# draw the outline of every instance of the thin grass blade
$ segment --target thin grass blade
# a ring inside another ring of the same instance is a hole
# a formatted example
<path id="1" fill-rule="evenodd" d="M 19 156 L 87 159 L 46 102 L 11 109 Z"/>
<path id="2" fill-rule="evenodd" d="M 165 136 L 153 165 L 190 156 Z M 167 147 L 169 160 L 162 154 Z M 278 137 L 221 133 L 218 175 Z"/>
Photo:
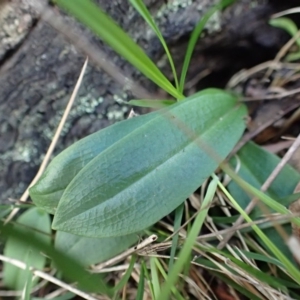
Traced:
<path id="1" fill-rule="evenodd" d="M 206 13 L 196 26 L 191 35 L 188 45 L 184 60 L 180 78 L 179 87 L 179 93 L 183 93 L 185 81 L 189 66 L 194 49 L 198 39 L 206 24 L 212 16 L 214 14 L 218 11 L 233 3 L 236 0 L 223 0 L 218 4 L 214 6 L 207 12 Z"/>
<path id="2" fill-rule="evenodd" d="M 182 96 L 170 82 L 162 73 L 153 62 L 137 44 L 106 14 L 94 3 L 89 0 L 78 0 L 74 1 L 64 0 L 56 0 L 57 4 L 66 10 L 87 26 L 104 41 L 137 69 L 143 73 L 147 77 L 167 92 L 176 98 L 182 98 Z"/>

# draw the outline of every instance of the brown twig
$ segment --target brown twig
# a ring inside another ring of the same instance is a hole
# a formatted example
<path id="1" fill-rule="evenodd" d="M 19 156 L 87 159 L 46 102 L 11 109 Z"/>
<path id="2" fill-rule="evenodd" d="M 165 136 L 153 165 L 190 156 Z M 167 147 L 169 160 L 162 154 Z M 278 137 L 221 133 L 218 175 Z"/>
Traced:
<path id="1" fill-rule="evenodd" d="M 256 136 L 261 132 L 279 120 L 285 115 L 293 110 L 299 106 L 299 103 L 294 103 L 286 109 L 284 110 L 279 110 L 274 117 L 263 124 L 256 129 L 245 134 L 239 142 L 235 147 L 232 152 L 230 156 L 231 156 L 239 151 L 245 144 Z"/>
<path id="2" fill-rule="evenodd" d="M 291 47 L 296 41 L 300 36 L 300 29 L 286 44 L 282 47 L 276 56 L 274 60 L 274 63 L 278 63 L 286 54 Z M 270 67 L 267 71 L 264 77 L 264 78 L 268 78 L 270 76 L 274 69 Z"/>
<path id="3" fill-rule="evenodd" d="M 288 9 L 280 12 L 273 15 L 272 14 L 272 18 L 278 18 L 289 14 L 300 13 L 300 7 L 296 7 L 294 8 Z"/>
<path id="4" fill-rule="evenodd" d="M 130 255 L 136 252 L 138 252 L 142 250 L 144 248 L 156 241 L 158 237 L 155 235 L 151 235 L 143 241 L 142 242 L 135 246 L 130 248 L 122 253 L 108 260 L 93 267 L 91 271 L 93 273 L 97 273 L 108 266 L 115 264 L 123 260 Z"/>
<path id="5" fill-rule="evenodd" d="M 262 63 L 251 68 L 246 70 L 243 70 L 239 72 L 232 76 L 226 86 L 227 89 L 231 89 L 238 85 L 239 83 L 244 81 L 252 76 L 257 73 L 271 67 L 271 66 L 275 69 L 279 69 L 282 67 L 282 63 L 279 62 L 277 63 L 273 61 L 269 61 Z"/>
<path id="6" fill-rule="evenodd" d="M 246 97 L 242 99 L 242 101 L 246 101 L 248 102 L 252 101 L 267 100 L 274 100 L 287 97 L 293 95 L 300 93 L 300 88 L 296 88 L 298 89 L 295 89 L 283 92 L 273 95 L 264 95 L 257 97 Z"/>

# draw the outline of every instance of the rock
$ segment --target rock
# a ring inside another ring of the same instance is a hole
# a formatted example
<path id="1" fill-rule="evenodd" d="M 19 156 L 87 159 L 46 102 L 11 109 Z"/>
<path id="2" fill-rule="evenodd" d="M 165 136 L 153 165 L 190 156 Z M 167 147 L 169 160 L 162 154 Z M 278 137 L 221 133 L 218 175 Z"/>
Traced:
<path id="1" fill-rule="evenodd" d="M 4 202 L 9 198 L 18 199 L 34 176 L 49 145 L 79 75 L 85 56 L 81 53 L 60 34 L 43 21 L 30 5 L 32 0 L 10 1 L 0 0 L 0 117 L 0 201 Z M 242 0 L 223 14 L 217 14 L 206 30 L 206 36 L 198 43 L 189 71 L 188 82 L 193 81 L 187 94 L 208 85 L 221 86 L 228 80 L 229 76 L 244 66 L 249 66 L 249 62 L 254 64 L 274 55 L 286 37 L 283 32 L 266 24 L 270 14 L 276 11 L 276 7 L 263 1 Z M 55 151 L 56 154 L 75 141 L 97 130 L 124 118 L 128 115 L 130 107 L 117 100 L 126 101 L 134 96 L 94 65 L 89 65 L 76 101 Z M 189 36 L 195 25 L 211 4 L 209 0 L 185 1 L 160 1 L 148 0 L 146 2 L 172 50 L 178 70 L 180 70 Z M 172 80 L 172 75 L 162 48 L 158 40 L 139 15 L 125 0 L 111 1 L 99 0 L 98 2 L 116 21 L 127 32 L 136 40 Z M 58 8 L 52 7 L 56 14 L 63 15 L 67 24 L 89 39 L 92 44 L 102 49 L 113 63 L 123 70 L 124 74 L 128 74 L 151 93 L 157 92 L 157 88 L 86 29 L 71 18 L 59 12 Z M 198 75 L 207 69 L 210 74 L 217 74 L 213 82 L 211 75 L 199 83 Z M 272 39 L 267 35 L 272 32 Z"/>

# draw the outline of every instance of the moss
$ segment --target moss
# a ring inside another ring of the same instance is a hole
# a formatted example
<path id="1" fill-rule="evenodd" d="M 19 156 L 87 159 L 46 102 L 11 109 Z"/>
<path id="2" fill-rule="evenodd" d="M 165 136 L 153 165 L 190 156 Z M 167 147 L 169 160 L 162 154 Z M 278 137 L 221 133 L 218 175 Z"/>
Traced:
<path id="1" fill-rule="evenodd" d="M 157 12 L 156 17 L 158 19 L 166 15 L 171 12 L 176 12 L 181 8 L 185 8 L 193 3 L 193 1 L 191 0 L 176 0 L 172 1 L 168 1 L 167 4 L 163 5 L 159 11 Z"/>

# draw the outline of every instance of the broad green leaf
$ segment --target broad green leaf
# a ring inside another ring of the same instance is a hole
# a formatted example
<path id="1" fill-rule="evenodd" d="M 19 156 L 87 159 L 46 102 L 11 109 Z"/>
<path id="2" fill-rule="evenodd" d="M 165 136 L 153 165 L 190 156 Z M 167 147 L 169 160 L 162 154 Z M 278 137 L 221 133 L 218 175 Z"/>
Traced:
<path id="1" fill-rule="evenodd" d="M 71 181 L 83 167 L 100 153 L 122 138 L 123 138 L 137 128 L 141 126 L 152 118 L 155 113 L 151 113 L 137 118 L 135 117 L 128 120 L 119 122 L 102 130 L 88 136 L 78 141 L 54 158 L 45 171 L 37 184 L 30 188 L 30 195 L 34 203 L 48 212 L 54 214 L 60 199 L 64 191 Z"/>
<path id="2" fill-rule="evenodd" d="M 8 238 L 4 248 L 4 255 L 6 256 L 26 263 L 28 267 L 33 267 L 40 270 L 44 268 L 46 261 L 46 257 L 30 245 L 12 236 Z M 21 230 L 24 232 L 29 228 L 34 229 L 33 234 L 35 237 L 40 238 L 44 242 L 50 245 L 51 241 L 51 228 L 50 219 L 48 214 L 36 208 L 30 208 L 17 219 L 17 223 L 24 225 Z M 5 285 L 16 290 L 21 290 L 25 287 L 28 277 L 28 270 L 23 270 L 5 262 L 3 272 L 3 280 Z M 34 279 L 34 283 L 36 283 L 38 279 Z"/>
<path id="3" fill-rule="evenodd" d="M 300 197 L 300 192 L 296 193 L 294 193 L 285 197 L 277 199 L 278 202 L 281 203 L 287 203 L 289 204 L 299 199 Z"/>
<path id="4" fill-rule="evenodd" d="M 75 259 L 79 262 L 84 266 L 89 266 L 89 265 L 102 262 L 115 256 L 125 250 L 132 245 L 137 242 L 139 238 L 137 234 L 133 234 L 125 236 L 105 238 L 88 238 L 64 232 L 59 231 L 56 233 L 55 246 L 56 248 L 71 257 Z"/>
<path id="5" fill-rule="evenodd" d="M 130 100 L 128 103 L 128 104 L 141 107 L 145 107 L 154 108 L 158 109 L 166 107 L 176 103 L 174 100 L 154 100 L 143 99 L 139 100 Z"/>
<path id="6" fill-rule="evenodd" d="M 56 3 L 76 17 L 84 24 L 87 26 L 105 42 L 110 46 L 118 53 L 122 56 L 138 70 L 142 72 L 147 77 L 163 89 L 176 98 L 183 98 L 182 94 L 178 92 L 174 86 L 170 82 L 161 72 L 153 62 L 137 44 L 107 15 L 94 3 L 89 0 L 77 0 L 73 1 L 65 0 L 56 0 Z"/>
<path id="7" fill-rule="evenodd" d="M 45 256 L 53 261 L 57 269 L 62 272 L 63 276 L 71 282 L 77 282 L 80 287 L 85 291 L 96 292 L 108 295 L 112 295 L 112 291 L 98 274 L 92 274 L 89 272 L 75 260 L 54 248 L 54 246 L 47 241 L 42 235 L 36 236 L 35 231 L 27 227 L 25 231 L 23 226 L 17 226 L 18 223 L 14 225 L 8 223 L 7 225 L 0 221 L 0 231 L 2 236 L 8 239 L 14 239 L 27 247 L 31 247 L 35 252 L 44 254 Z"/>
<path id="8" fill-rule="evenodd" d="M 64 192 L 57 209 L 52 226 L 55 229 L 89 237 L 104 237 L 125 235 L 145 229 L 171 212 L 187 198 L 216 169 L 218 165 L 232 149 L 244 131 L 245 125 L 246 108 L 235 99 L 232 95 L 216 89 L 208 89 L 192 96 L 159 112 L 146 122 L 102 152 L 87 164 L 73 179 Z"/>
<path id="9" fill-rule="evenodd" d="M 248 142 L 238 153 L 238 163 L 241 165 L 237 174 L 255 188 L 260 189 L 263 184 L 268 177 L 278 164 L 280 162 L 280 158 L 270 153 L 252 142 Z M 281 200 L 280 204 L 287 206 L 292 202 L 289 202 L 290 197 L 284 198 L 285 197 L 292 194 L 297 184 L 300 180 L 300 174 L 287 164 L 273 182 L 267 192 L 267 194 L 275 200 L 280 199 Z M 228 189 L 233 197 L 238 201 L 239 205 L 243 208 L 247 206 L 251 199 L 248 193 L 247 193 L 236 183 L 233 181 L 228 185 Z M 271 227 L 263 229 L 263 231 L 275 245 L 277 245 L 284 254 L 290 259 L 292 259 L 291 253 L 278 233 L 272 225 Z M 251 216 L 255 219 L 265 214 L 257 207 L 252 211 Z M 290 224 L 282 225 L 287 233 L 291 233 L 291 228 Z M 231 161 L 232 165 L 236 165 L 236 161 L 233 157 Z"/>
<path id="10" fill-rule="evenodd" d="M 239 165 L 238 175 L 254 187 L 260 189 L 263 184 L 268 177 L 278 164 L 280 161 L 279 157 L 265 150 L 252 142 L 248 142 L 238 153 L 237 158 L 232 158 L 230 162 L 233 166 Z M 300 180 L 300 174 L 294 169 L 287 164 L 272 183 L 267 191 L 267 195 L 271 196 L 274 199 L 281 199 L 281 204 L 288 206 L 291 202 L 288 201 L 294 199 L 286 196 L 291 195 Z M 247 206 L 251 199 L 249 195 L 235 182 L 231 181 L 228 186 L 228 188 L 231 194 L 238 202 L 243 209 Z M 261 215 L 260 209 L 256 209 L 252 215 L 257 217 Z"/>

